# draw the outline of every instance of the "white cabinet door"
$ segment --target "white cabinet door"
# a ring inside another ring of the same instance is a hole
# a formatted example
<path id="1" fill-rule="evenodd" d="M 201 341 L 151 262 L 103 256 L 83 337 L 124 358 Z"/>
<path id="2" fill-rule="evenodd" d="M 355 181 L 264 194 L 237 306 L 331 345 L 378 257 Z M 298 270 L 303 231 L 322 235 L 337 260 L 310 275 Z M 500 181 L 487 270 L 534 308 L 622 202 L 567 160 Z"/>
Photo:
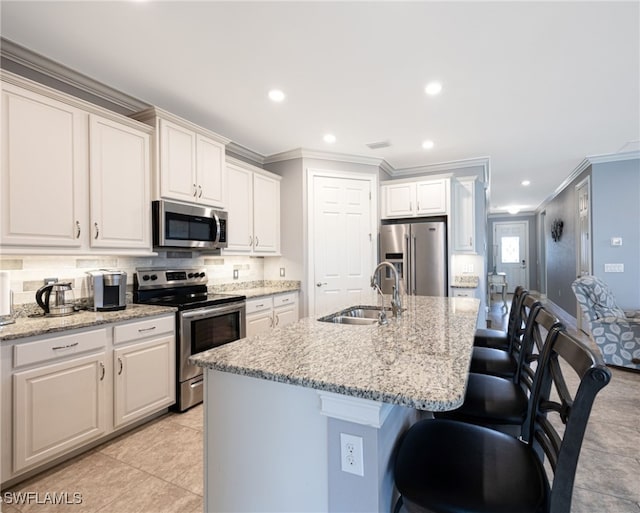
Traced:
<path id="1" fill-rule="evenodd" d="M 197 151 L 196 167 L 197 169 L 197 202 L 215 207 L 224 208 L 224 172 L 225 150 L 224 145 L 202 135 L 198 134 L 196 143 Z"/>
<path id="2" fill-rule="evenodd" d="M 264 333 L 272 329 L 273 327 L 273 309 L 263 311 L 246 316 L 246 336 L 249 337 Z"/>
<path id="3" fill-rule="evenodd" d="M 80 247 L 88 229 L 86 225 L 87 213 L 87 115 L 80 110 L 55 100 L 3 83 L 2 100 L 1 212 L 0 243 L 6 245 Z"/>
<path id="4" fill-rule="evenodd" d="M 227 184 L 228 229 L 227 227 L 228 247 L 228 251 L 251 253 L 253 246 L 253 173 L 249 170 L 244 169 L 237 166 L 227 165 Z"/>
<path id="5" fill-rule="evenodd" d="M 384 208 L 383 217 L 409 217 L 414 215 L 415 201 L 415 184 L 411 183 L 404 183 L 400 184 L 387 185 L 383 186 Z"/>
<path id="6" fill-rule="evenodd" d="M 190 202 L 194 202 L 198 193 L 196 181 L 196 133 L 166 119 L 160 119 L 160 193 L 162 197 Z"/>
<path id="7" fill-rule="evenodd" d="M 460 251 L 475 252 L 475 177 L 463 178 L 454 180 L 453 185 L 453 241 L 454 251 Z"/>
<path id="8" fill-rule="evenodd" d="M 150 140 L 149 135 L 127 126 L 91 114 L 90 121 L 90 194 L 91 246 L 101 248 L 130 248 L 151 249 L 150 234 Z"/>
<path id="9" fill-rule="evenodd" d="M 254 174 L 253 181 L 253 200 L 254 205 L 253 212 L 254 252 L 259 254 L 276 253 L 279 251 L 280 234 L 279 235 L 280 219 L 280 183 L 276 180 L 260 174 Z"/>
<path id="10" fill-rule="evenodd" d="M 119 427 L 157 411 L 175 402 L 175 337 L 171 334 L 114 350 L 114 427 Z"/>
<path id="11" fill-rule="evenodd" d="M 15 373 L 13 377 L 14 394 L 13 417 L 13 441 L 14 471 L 18 471 L 53 458 L 101 436 L 107 430 L 105 400 L 106 352 L 100 353 L 39 367 L 35 369 Z"/>
<path id="12" fill-rule="evenodd" d="M 274 327 L 282 327 L 293 323 L 298 321 L 298 312 L 297 303 L 296 303 L 285 306 L 279 307 L 274 309 Z"/>
<path id="13" fill-rule="evenodd" d="M 422 215 L 447 214 L 447 200 L 446 179 L 440 180 L 431 180 L 416 183 L 416 215 Z"/>

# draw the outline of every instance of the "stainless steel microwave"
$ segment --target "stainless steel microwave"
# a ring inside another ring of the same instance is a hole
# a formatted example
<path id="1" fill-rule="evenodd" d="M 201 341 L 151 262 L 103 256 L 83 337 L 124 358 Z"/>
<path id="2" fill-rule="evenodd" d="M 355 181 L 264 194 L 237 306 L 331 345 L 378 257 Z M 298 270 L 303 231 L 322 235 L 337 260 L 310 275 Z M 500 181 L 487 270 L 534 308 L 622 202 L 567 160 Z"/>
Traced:
<path id="1" fill-rule="evenodd" d="M 227 212 L 213 209 L 208 207 L 178 203 L 164 200 L 160 200 L 152 202 L 153 233 L 153 247 L 159 249 L 180 249 L 184 248 L 206 250 L 213 250 L 227 247 Z"/>

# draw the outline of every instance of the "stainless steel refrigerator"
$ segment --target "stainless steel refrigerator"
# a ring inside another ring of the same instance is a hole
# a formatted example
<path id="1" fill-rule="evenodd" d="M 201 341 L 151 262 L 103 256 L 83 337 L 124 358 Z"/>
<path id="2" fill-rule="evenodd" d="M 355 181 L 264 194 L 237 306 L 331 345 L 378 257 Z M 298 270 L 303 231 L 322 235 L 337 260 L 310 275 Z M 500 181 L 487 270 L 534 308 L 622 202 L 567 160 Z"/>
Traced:
<path id="1" fill-rule="evenodd" d="M 447 296 L 447 248 L 446 221 L 418 220 L 409 223 L 405 220 L 393 221 L 383 220 L 380 231 L 379 262 L 388 261 L 395 267 L 398 272 L 407 294 L 414 295 L 437 296 Z M 394 282 L 393 272 L 386 266 L 381 272 L 381 288 L 384 293 L 391 293 Z"/>

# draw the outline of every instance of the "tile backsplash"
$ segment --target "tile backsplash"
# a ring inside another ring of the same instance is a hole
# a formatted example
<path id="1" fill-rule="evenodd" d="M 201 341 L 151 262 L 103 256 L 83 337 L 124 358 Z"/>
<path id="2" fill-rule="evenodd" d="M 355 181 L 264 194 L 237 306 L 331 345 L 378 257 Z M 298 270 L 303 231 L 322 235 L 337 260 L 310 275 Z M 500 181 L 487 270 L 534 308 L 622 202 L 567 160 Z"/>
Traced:
<path id="1" fill-rule="evenodd" d="M 133 286 L 133 274 L 138 267 L 174 267 L 178 268 L 197 267 L 205 267 L 209 277 L 209 286 L 215 290 L 216 286 L 222 286 L 231 283 L 255 282 L 264 280 L 264 258 L 259 257 L 192 255 L 188 253 L 183 256 L 179 253 L 176 258 L 168 258 L 163 253 L 156 257 L 129 257 L 107 256 L 102 257 L 84 256 L 67 256 L 13 255 L 0 258 L 0 270 L 10 271 L 10 286 L 14 296 L 14 304 L 19 305 L 35 302 L 35 293 L 44 283 L 44 278 L 58 278 L 58 281 L 67 281 L 72 283 L 76 300 L 89 296 L 87 271 L 98 269 L 115 269 L 127 272 L 127 289 L 130 294 Z M 234 270 L 238 271 L 238 280 L 233 279 Z"/>

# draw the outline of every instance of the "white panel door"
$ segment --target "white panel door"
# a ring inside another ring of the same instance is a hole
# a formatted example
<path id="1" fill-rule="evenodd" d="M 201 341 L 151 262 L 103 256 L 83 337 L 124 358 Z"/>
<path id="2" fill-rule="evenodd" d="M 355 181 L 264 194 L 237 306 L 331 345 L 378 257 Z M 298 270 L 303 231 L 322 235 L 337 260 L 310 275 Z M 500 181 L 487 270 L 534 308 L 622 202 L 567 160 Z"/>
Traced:
<path id="1" fill-rule="evenodd" d="M 528 289 L 529 285 L 528 260 L 528 222 L 524 221 L 518 222 L 498 222 L 494 224 L 494 246 L 496 266 L 497 272 L 505 272 L 508 285 L 507 292 L 513 292 L 518 285 L 520 285 Z"/>
<path id="2" fill-rule="evenodd" d="M 360 293 L 370 286 L 370 277 L 373 270 L 372 243 L 370 181 L 361 180 L 314 176 L 314 210 L 313 227 L 315 306 L 315 315 L 323 315 L 331 312 L 351 296 L 357 301 Z"/>
<path id="3" fill-rule="evenodd" d="M 162 197 L 190 202 L 194 202 L 198 193 L 196 181 L 196 137 L 195 133 L 167 120 L 160 119 L 160 161 L 161 189 L 160 193 Z"/>
<path id="4" fill-rule="evenodd" d="M 150 202 L 149 198 L 150 178 L 150 136 L 133 128 L 97 116 L 91 115 L 90 120 L 90 187 L 91 247 L 151 249 L 150 227 Z"/>
<path id="5" fill-rule="evenodd" d="M 1 212 L 0 243 L 8 245 L 80 247 L 88 229 L 86 225 L 88 116 L 80 110 L 60 102 L 8 84 L 3 84 L 2 99 L 2 132 L 0 200 Z"/>

